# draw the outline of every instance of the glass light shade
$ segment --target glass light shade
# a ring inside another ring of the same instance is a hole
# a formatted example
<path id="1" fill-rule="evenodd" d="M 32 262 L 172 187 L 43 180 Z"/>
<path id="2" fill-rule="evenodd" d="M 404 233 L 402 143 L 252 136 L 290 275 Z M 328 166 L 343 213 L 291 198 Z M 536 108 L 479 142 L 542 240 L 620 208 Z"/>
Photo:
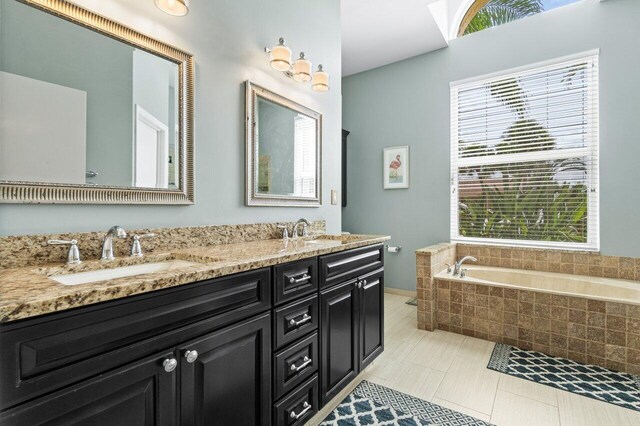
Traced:
<path id="1" fill-rule="evenodd" d="M 306 59 L 302 51 L 299 58 L 294 62 L 293 67 L 293 77 L 295 81 L 302 82 L 307 82 L 311 81 L 312 77 L 311 72 L 312 66 L 311 62 Z"/>
<path id="2" fill-rule="evenodd" d="M 271 50 L 270 55 L 270 61 L 271 67 L 279 71 L 289 71 L 291 68 L 291 58 L 292 54 L 290 49 L 284 44 L 284 39 L 281 38 L 278 45 L 274 46 Z"/>
<path id="3" fill-rule="evenodd" d="M 317 70 L 315 71 L 313 75 L 312 90 L 319 92 L 325 92 L 329 90 L 329 74 L 325 71 L 323 69 L 322 65 L 319 65 Z"/>
<path id="4" fill-rule="evenodd" d="M 189 0 L 155 0 L 156 6 L 164 12 L 173 16 L 184 16 L 188 14 L 189 10 Z"/>

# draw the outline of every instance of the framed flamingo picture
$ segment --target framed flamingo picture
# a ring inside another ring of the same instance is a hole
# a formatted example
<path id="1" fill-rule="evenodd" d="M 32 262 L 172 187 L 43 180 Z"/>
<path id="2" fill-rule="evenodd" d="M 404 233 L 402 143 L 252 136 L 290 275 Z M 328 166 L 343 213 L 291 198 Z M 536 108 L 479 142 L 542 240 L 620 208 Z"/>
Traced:
<path id="1" fill-rule="evenodd" d="M 383 155 L 383 165 L 384 189 L 404 189 L 409 188 L 409 146 L 400 146 L 398 147 L 394 147 L 384 148 Z"/>

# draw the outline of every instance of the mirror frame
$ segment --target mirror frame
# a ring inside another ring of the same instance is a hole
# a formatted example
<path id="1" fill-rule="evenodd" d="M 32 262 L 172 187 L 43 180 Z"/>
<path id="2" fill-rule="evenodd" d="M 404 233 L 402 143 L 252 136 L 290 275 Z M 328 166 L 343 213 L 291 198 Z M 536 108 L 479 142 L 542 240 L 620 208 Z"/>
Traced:
<path id="1" fill-rule="evenodd" d="M 175 63 L 179 66 L 179 152 L 180 172 L 178 189 L 163 189 L 93 185 L 7 181 L 0 180 L 0 203 L 77 204 L 148 204 L 181 205 L 194 204 L 194 156 L 193 141 L 194 89 L 194 56 L 189 53 L 147 36 L 119 23 L 64 0 L 14 0 L 104 35 Z"/>
<path id="2" fill-rule="evenodd" d="M 246 80 L 246 110 L 245 114 L 246 120 L 246 146 L 245 150 L 246 164 L 246 206 L 254 206 L 307 207 L 321 207 L 322 201 L 322 114 L 256 84 Z M 310 197 L 289 195 L 267 194 L 257 192 L 257 182 L 258 170 L 257 166 L 256 131 L 257 98 L 259 97 L 273 103 L 308 116 L 316 121 L 316 196 Z"/>

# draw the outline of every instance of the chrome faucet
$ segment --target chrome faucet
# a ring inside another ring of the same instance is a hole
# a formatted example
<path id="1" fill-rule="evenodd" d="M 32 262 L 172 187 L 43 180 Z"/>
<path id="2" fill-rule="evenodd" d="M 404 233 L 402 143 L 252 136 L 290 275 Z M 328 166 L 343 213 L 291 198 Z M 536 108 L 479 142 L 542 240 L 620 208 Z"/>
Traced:
<path id="1" fill-rule="evenodd" d="M 460 275 L 462 266 L 466 261 L 477 262 L 477 258 L 470 256 L 466 256 L 454 263 L 454 267 L 452 275 L 456 276 Z"/>
<path id="2" fill-rule="evenodd" d="M 295 223 L 292 233 L 292 238 L 295 238 L 294 239 L 299 237 L 299 233 L 298 229 L 299 225 L 303 224 L 303 235 L 301 236 L 305 237 L 308 236 L 308 231 L 307 229 L 310 224 L 306 219 L 302 218 Z"/>
<path id="3" fill-rule="evenodd" d="M 115 259 L 113 252 L 113 237 L 122 238 L 126 238 L 127 234 L 123 228 L 119 226 L 114 226 L 109 229 L 103 240 L 101 260 L 106 261 Z"/>

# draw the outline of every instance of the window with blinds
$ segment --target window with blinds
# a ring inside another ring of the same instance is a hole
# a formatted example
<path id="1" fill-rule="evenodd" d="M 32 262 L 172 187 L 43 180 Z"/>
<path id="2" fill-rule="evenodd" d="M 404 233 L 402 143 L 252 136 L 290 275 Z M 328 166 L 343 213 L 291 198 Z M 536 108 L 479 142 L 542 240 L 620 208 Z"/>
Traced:
<path id="1" fill-rule="evenodd" d="M 598 141 L 598 60 L 596 53 L 574 59 L 557 61 L 502 75 L 451 84 L 451 237 L 454 241 L 591 250 L 599 249 Z"/>
<path id="2" fill-rule="evenodd" d="M 294 120 L 294 195 L 299 196 L 315 196 L 316 186 L 316 121 L 304 115 L 298 115 Z"/>

